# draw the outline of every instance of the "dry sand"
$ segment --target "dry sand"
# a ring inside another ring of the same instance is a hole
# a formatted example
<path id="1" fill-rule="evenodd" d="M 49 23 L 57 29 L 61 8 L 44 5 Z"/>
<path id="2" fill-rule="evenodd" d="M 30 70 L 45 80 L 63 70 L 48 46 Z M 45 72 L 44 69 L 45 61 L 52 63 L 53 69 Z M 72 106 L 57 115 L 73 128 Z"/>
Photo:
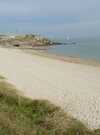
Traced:
<path id="1" fill-rule="evenodd" d="M 0 75 L 2 75 L 5 77 L 13 84 L 18 88 L 19 88 L 22 93 L 23 94 L 34 99 L 46 99 L 60 106 L 67 112 L 75 118 L 79 119 L 80 120 L 91 128 L 91 129 L 100 128 L 100 67 L 97 67 L 86 65 L 71 63 L 66 62 L 54 59 L 52 59 L 36 55 L 27 54 L 27 53 L 20 51 L 22 50 L 0 48 Z"/>

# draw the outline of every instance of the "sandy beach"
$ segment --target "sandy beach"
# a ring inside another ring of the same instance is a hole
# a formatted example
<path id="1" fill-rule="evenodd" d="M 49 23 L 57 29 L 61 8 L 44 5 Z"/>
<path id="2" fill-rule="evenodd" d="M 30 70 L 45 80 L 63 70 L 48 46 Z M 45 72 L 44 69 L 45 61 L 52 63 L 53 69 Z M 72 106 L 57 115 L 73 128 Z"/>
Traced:
<path id="1" fill-rule="evenodd" d="M 76 118 L 81 121 L 85 124 L 88 125 L 89 128 L 93 129 L 100 128 L 100 67 L 98 66 L 85 65 L 77 63 L 72 63 L 55 59 L 40 56 L 35 54 L 34 55 L 27 53 L 26 53 L 20 50 L 14 49 L 0 48 L 0 75 L 2 75 L 8 79 L 8 81 L 15 85 L 20 91 L 21 93 L 22 94 L 33 99 L 45 99 L 50 101 L 53 103 L 58 105 L 68 113 L 75 118 Z"/>

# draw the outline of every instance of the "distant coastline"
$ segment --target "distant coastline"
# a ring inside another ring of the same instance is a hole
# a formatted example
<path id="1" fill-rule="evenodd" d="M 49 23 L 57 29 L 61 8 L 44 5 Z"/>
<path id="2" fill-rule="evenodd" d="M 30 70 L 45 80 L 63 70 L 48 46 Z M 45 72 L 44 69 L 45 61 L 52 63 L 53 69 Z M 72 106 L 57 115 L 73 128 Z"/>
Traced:
<path id="1" fill-rule="evenodd" d="M 13 35 L 15 34 L 11 35 L 2 35 L 1 33 L 0 38 L 0 45 L 2 45 L 6 47 L 12 47 L 23 48 L 21 47 L 25 48 L 29 48 L 33 49 L 31 48 L 46 46 L 46 47 L 49 46 L 53 45 L 53 42 L 47 38 L 44 37 L 39 35 L 32 34 L 18 35 Z"/>
<path id="2" fill-rule="evenodd" d="M 88 42 L 88 40 L 80 42 L 81 41 L 72 41 L 72 40 L 68 42 L 69 41 L 64 40 L 60 41 L 56 39 L 57 40 L 51 40 L 42 36 L 33 34 L 25 35 L 2 35 L 1 33 L 0 38 L 0 47 L 13 48 L 17 49 L 21 49 L 28 52 L 34 53 L 40 55 L 57 59 L 64 61 L 66 61 L 72 63 L 85 64 L 89 65 L 100 66 L 100 49 L 99 40 L 98 42 L 94 41 L 94 42 L 90 40 Z"/>

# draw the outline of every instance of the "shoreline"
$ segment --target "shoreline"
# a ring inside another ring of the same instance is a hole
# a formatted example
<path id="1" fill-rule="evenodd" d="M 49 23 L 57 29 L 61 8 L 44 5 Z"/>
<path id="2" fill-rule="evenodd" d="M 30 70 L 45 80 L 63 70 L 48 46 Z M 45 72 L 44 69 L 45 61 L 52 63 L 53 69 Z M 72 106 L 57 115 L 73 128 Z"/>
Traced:
<path id="1" fill-rule="evenodd" d="M 28 49 L 24 49 L 22 48 L 21 50 L 27 53 L 29 53 L 33 55 L 38 55 L 44 57 L 51 58 L 52 59 L 56 59 L 61 61 L 70 63 L 81 64 L 86 65 L 95 66 L 99 67 L 100 65 L 100 61 L 98 60 L 94 60 L 90 59 L 92 60 L 88 59 L 88 60 L 80 58 L 80 57 L 66 56 L 65 56 L 54 54 L 47 52 L 44 50 L 40 51 L 42 50 L 36 50 L 32 49 L 34 50 Z"/>
<path id="2" fill-rule="evenodd" d="M 59 60 L 65 62 L 79 64 L 88 65 L 93 66 L 100 67 L 100 61 L 99 60 L 87 59 L 88 60 L 78 57 L 68 56 L 64 56 L 56 54 L 50 53 L 46 51 L 44 50 L 46 49 L 40 50 L 36 50 L 32 48 L 25 48 L 21 47 L 23 48 L 19 47 L 21 48 L 8 47 L 4 47 L 0 46 L 0 48 L 11 49 L 18 50 L 22 50 L 24 52 L 34 55 L 38 55 L 43 57 L 47 57 L 47 58 Z"/>

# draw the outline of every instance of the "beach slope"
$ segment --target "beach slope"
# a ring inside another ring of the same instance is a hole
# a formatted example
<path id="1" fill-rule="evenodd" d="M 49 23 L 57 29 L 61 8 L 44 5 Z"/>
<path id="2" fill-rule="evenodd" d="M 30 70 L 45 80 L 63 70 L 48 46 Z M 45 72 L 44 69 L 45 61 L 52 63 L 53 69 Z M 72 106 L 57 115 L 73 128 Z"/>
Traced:
<path id="1" fill-rule="evenodd" d="M 91 128 L 93 129 L 98 128 L 100 128 L 100 67 L 96 67 L 87 65 L 78 64 L 66 62 L 60 60 L 48 58 L 36 55 L 32 55 L 21 51 L 22 50 L 0 48 L 0 75 L 2 75 L 8 79 L 8 81 L 15 85 L 20 91 L 21 93 L 22 94 L 33 99 L 46 99 L 60 106 L 68 113 L 79 120 L 80 120 Z"/>

